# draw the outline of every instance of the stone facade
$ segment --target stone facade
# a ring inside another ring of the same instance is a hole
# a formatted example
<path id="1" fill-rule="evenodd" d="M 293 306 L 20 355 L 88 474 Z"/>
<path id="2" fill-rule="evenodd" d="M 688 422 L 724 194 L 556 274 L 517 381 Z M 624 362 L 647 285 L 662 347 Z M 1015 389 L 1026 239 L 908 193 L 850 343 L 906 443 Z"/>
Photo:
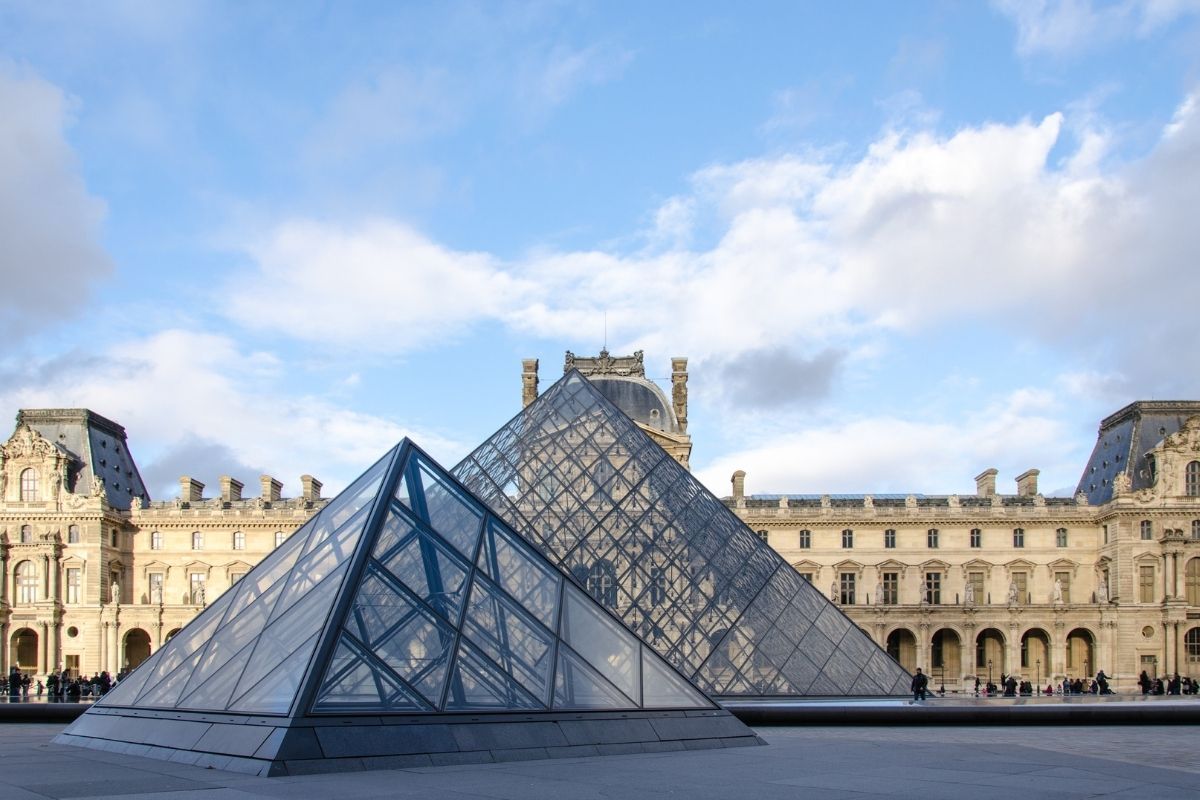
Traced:
<path id="1" fill-rule="evenodd" d="M 744 472 L 734 473 L 728 505 L 804 575 L 839 603 L 849 615 L 908 669 L 920 666 L 932 675 L 933 685 L 955 690 L 1008 673 L 1044 685 L 1105 670 L 1119 689 L 1135 689 L 1138 674 L 1200 674 L 1200 403 L 1132 403 L 1102 423 L 1093 466 L 1087 467 L 1074 498 L 1048 498 L 1038 493 L 1036 469 L 1017 476 L 1015 494 L 997 493 L 994 468 L 978 475 L 976 495 L 847 496 L 813 495 L 746 495 Z M 1151 437 L 1122 437 L 1122 430 L 1152 431 Z M 1106 468 L 1111 478 L 1095 477 Z"/>
<path id="2" fill-rule="evenodd" d="M 302 497 L 283 499 L 280 482 L 269 476 L 261 476 L 262 496 L 244 499 L 240 481 L 223 476 L 219 497 L 204 497 L 204 484 L 189 477 L 181 478 L 180 498 L 163 502 L 149 501 L 128 448 L 125 429 L 86 409 L 38 409 L 19 412 L 16 430 L 0 451 L 0 562 L 5 578 L 0 584 L 0 667 L 6 674 L 11 664 L 42 677 L 52 668 L 90 674 L 103 670 L 115 673 L 137 665 L 323 506 L 319 482 L 304 475 Z"/>

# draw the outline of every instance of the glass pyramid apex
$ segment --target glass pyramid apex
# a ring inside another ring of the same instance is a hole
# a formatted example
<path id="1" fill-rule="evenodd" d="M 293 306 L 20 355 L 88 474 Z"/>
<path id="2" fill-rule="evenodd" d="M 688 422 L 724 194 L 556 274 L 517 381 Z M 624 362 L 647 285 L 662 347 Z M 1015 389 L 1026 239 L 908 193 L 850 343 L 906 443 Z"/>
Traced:
<path id="1" fill-rule="evenodd" d="M 905 694 L 911 676 L 866 634 L 757 536 L 731 511 L 580 374 L 572 369 L 453 469 L 457 479 L 676 668 L 709 694 L 754 696 Z"/>
<path id="2" fill-rule="evenodd" d="M 97 708 L 289 716 L 473 713 L 491 711 L 549 712 L 582 710 L 715 709 L 711 701 L 571 581 L 426 454 L 405 439 L 96 704 Z"/>

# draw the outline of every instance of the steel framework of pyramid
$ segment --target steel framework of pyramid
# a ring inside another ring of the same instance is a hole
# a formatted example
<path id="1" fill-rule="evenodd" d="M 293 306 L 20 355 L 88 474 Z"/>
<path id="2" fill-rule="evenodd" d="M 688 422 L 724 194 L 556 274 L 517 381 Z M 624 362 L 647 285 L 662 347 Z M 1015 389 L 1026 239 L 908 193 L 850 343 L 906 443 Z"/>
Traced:
<path id="1" fill-rule="evenodd" d="M 904 694 L 912 677 L 839 609 L 798 573 L 579 373 L 573 369 L 460 463 L 453 471 L 458 479 L 692 681 L 711 696 L 847 696 Z"/>
<path id="2" fill-rule="evenodd" d="M 754 733 L 720 709 L 524 541 L 418 448 L 405 439 L 60 735 L 55 741 L 268 775 L 599 753 L 618 744 L 623 752 L 757 744 Z"/>

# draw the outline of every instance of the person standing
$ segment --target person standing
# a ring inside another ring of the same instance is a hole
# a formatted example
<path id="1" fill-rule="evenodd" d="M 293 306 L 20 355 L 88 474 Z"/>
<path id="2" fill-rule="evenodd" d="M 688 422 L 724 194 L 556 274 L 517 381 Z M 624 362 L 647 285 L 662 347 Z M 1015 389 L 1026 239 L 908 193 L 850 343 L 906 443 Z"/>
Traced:
<path id="1" fill-rule="evenodd" d="M 928 678 L 923 674 L 922 670 L 918 666 L 912 679 L 911 686 L 914 695 L 913 702 L 924 701 L 927 697 Z"/>

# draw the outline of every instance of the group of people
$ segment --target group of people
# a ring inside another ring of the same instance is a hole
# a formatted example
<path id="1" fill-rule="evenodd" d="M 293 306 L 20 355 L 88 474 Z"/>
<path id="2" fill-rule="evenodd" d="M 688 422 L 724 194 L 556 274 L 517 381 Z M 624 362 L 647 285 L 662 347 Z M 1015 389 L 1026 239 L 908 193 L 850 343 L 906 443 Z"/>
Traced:
<path id="1" fill-rule="evenodd" d="M 1143 670 L 1139 675 L 1138 684 L 1143 695 L 1191 695 L 1200 694 L 1200 681 L 1194 680 L 1187 676 L 1181 677 L 1178 673 L 1164 681 L 1160 676 L 1152 679 L 1148 676 L 1147 672 Z"/>
<path id="2" fill-rule="evenodd" d="M 1060 685 L 1050 684 L 1040 690 L 1027 680 L 1018 681 L 1013 675 L 1001 674 L 999 686 L 989 680 L 985 685 L 978 676 L 974 682 L 974 696 L 994 697 L 1001 693 L 1003 697 L 1032 696 L 1039 694 L 1052 695 L 1113 694 L 1108 677 L 1101 669 L 1090 683 L 1081 678 L 1071 679 L 1067 676 Z M 918 667 L 910 683 L 914 701 L 926 700 L 928 695 L 928 677 Z M 1192 681 L 1186 678 L 1181 680 L 1178 675 L 1168 685 L 1167 693 L 1200 693 L 1200 681 Z M 1144 671 L 1139 682 L 1143 687 L 1143 693 L 1153 693 L 1145 687 L 1151 685 Z M 1160 695 L 1162 686 L 1160 680 L 1157 684 Z M 1176 687 L 1173 692 L 1170 687 Z"/>
<path id="3" fill-rule="evenodd" d="M 7 695 L 10 703 L 29 699 L 31 692 L 35 692 L 38 699 L 45 695 L 50 701 L 76 701 L 88 697 L 98 697 L 107 693 L 116 683 L 106 670 L 90 677 L 72 677 L 68 671 L 64 670 L 60 673 L 52 672 L 48 674 L 44 684 L 40 679 L 35 680 L 31 674 L 22 672 L 14 665 L 7 676 L 0 675 L 0 694 Z M 119 680 L 124 675 L 117 675 Z"/>

